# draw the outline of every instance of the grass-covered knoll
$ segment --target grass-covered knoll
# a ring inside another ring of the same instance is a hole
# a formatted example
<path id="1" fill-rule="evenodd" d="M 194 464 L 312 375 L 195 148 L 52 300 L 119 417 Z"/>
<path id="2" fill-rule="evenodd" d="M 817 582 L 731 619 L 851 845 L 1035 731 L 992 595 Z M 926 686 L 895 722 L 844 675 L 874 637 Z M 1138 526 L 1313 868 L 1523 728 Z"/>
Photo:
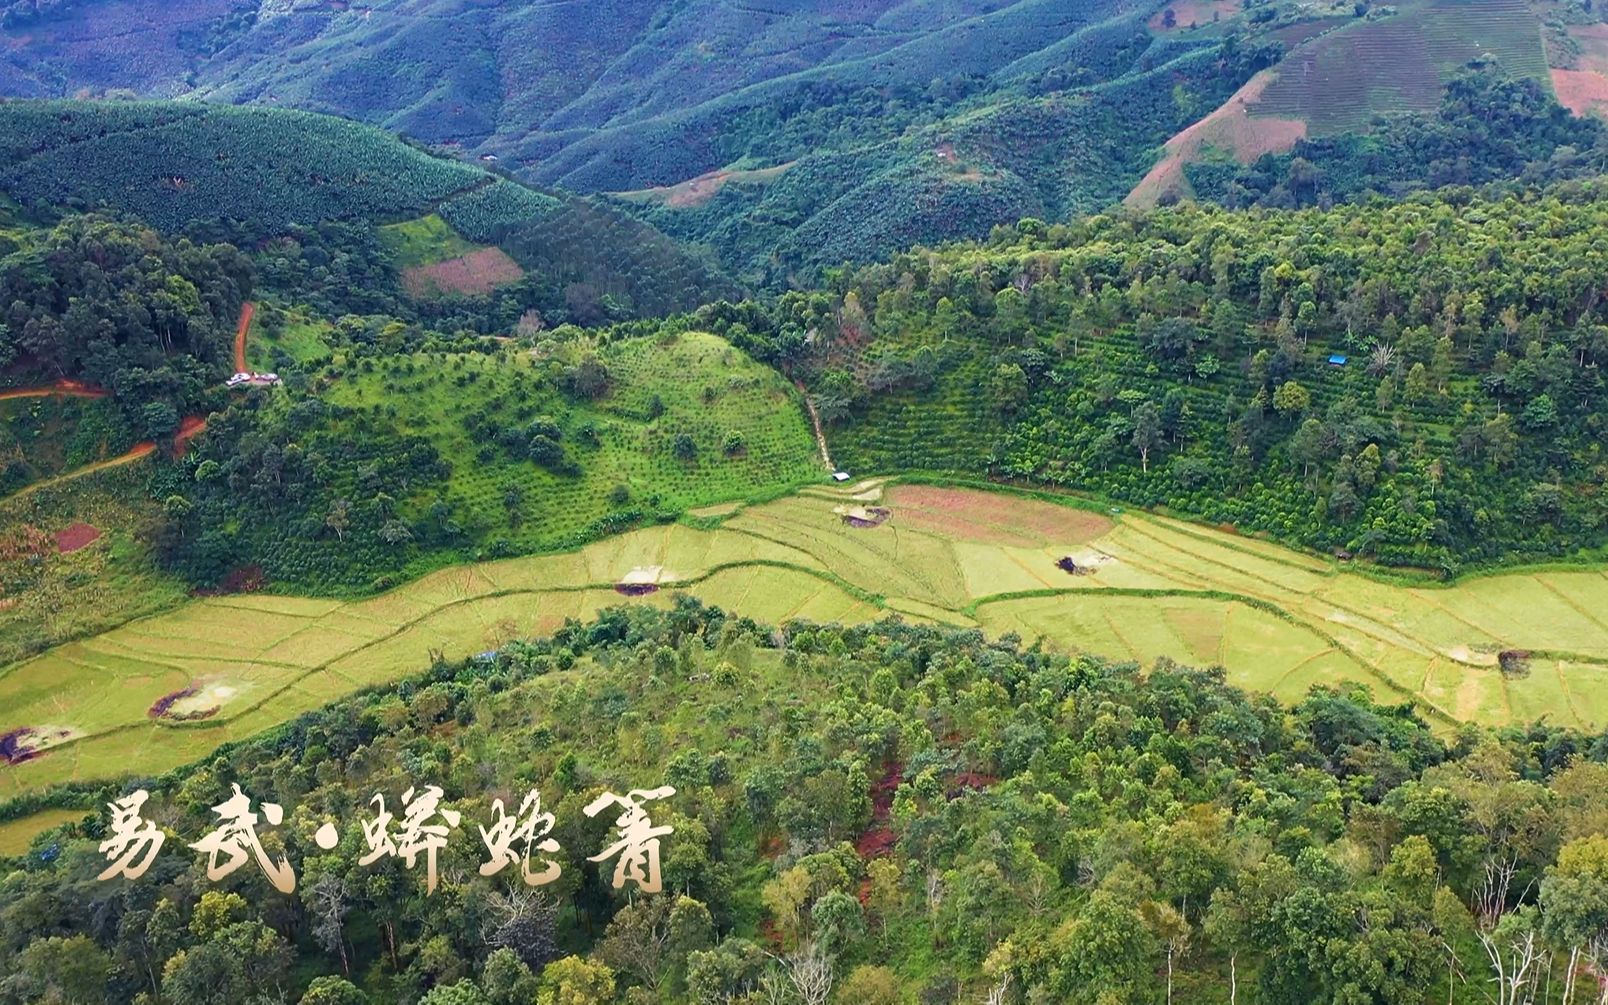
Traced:
<path id="1" fill-rule="evenodd" d="M 157 490 L 194 504 L 165 537 L 169 560 L 198 583 L 215 584 L 244 567 L 256 568 L 281 589 L 346 592 L 402 580 L 452 561 L 570 546 L 605 532 L 712 502 L 782 491 L 824 477 L 798 395 L 780 376 L 713 336 L 688 331 L 599 343 L 570 327 L 531 350 L 508 343 L 453 343 L 397 321 L 353 318 L 325 333 L 329 352 L 298 361 L 280 349 L 288 389 L 251 399 L 214 420 L 207 435 Z M 307 339 L 307 328 L 290 319 L 278 337 Z"/>
<path id="2" fill-rule="evenodd" d="M 259 308 L 247 342 L 248 369 L 273 372 L 279 370 L 303 369 L 317 365 L 331 356 L 330 334 L 334 325 L 300 310 L 286 310 L 273 306 Z"/>
<path id="3" fill-rule="evenodd" d="M 177 230 L 196 220 L 239 220 L 267 234 L 291 225 L 341 219 L 409 216 L 452 194 L 492 181 L 484 171 L 420 151 L 377 129 L 341 119 L 291 111 L 196 104 L 132 102 L 11 102 L 0 104 L 0 189 L 23 204 L 47 207 L 111 205 L 166 230 Z"/>
<path id="4" fill-rule="evenodd" d="M 415 219 L 384 225 L 379 228 L 380 243 L 392 255 L 397 266 L 404 269 L 433 263 L 463 255 L 476 250 L 478 246 L 463 238 L 439 215 L 432 213 Z"/>
<path id="5" fill-rule="evenodd" d="M 1522 992 L 1567 974 L 1583 901 L 1604 889 L 1601 790 L 1608 780 L 1602 739 L 1550 725 L 1438 736 L 1409 710 L 1341 689 L 1316 690 L 1293 708 L 1242 692 L 1211 671 L 1164 664 L 1149 670 L 934 626 L 766 624 L 683 601 L 665 610 L 617 609 L 535 639 L 513 638 L 485 659 L 412 661 L 404 683 L 327 706 L 167 776 L 146 779 L 147 813 L 169 840 L 141 881 L 98 883 L 104 827 L 93 821 L 44 833 L 0 882 L 0 973 L 12 988 L 52 987 L 58 960 L 118 1005 L 155 993 L 177 1005 L 244 1000 L 265 984 L 307 1002 L 691 1003 L 806 1000 L 786 992 L 805 959 L 850 1003 L 979 1002 L 1001 987 L 1031 1001 L 1142 1003 L 1300 1002 L 1310 1004 L 1481 1002 L 1493 969 L 1481 947 L 1519 931 L 1537 962 L 1518 976 Z M 360 862 L 369 800 L 429 784 L 463 817 L 439 853 L 439 887 L 427 897 L 423 862 Z M 213 828 L 231 785 L 285 808 L 282 826 L 258 825 L 267 850 L 297 868 L 297 893 L 278 895 L 252 863 L 217 883 L 186 843 Z M 601 792 L 673 785 L 647 812 L 661 826 L 662 896 L 611 890 L 612 815 L 590 820 L 582 809 Z M 535 788 L 552 820 L 560 877 L 533 897 L 513 869 L 487 878 L 478 830 Z M 121 796 L 120 786 L 87 786 L 5 805 L 0 816 L 75 808 Z M 313 836 L 325 820 L 339 825 L 340 846 L 325 854 Z M 40 826 L 27 816 L 0 835 Z"/>
<path id="6" fill-rule="evenodd" d="M 627 601 L 663 607 L 679 591 L 747 618 L 857 624 L 890 615 L 1041 641 L 1049 648 L 1153 665 L 1163 659 L 1223 666 L 1232 683 L 1295 703 L 1314 685 L 1361 684 L 1383 701 L 1410 703 L 1440 730 L 1465 722 L 1513 726 L 1538 719 L 1590 731 L 1608 724 L 1608 623 L 1597 613 L 1608 599 L 1608 579 L 1598 570 L 1545 570 L 1469 579 L 1451 587 L 1381 582 L 1338 562 L 1166 518 L 1093 509 L 1080 501 L 871 480 L 846 487 L 815 487 L 775 501 L 608 537 L 574 552 L 454 566 L 379 595 L 354 601 L 254 594 L 204 598 L 0 669 L 0 731 L 38 729 L 39 756 L 0 770 L 0 789 L 29 792 L 52 782 L 113 777 L 129 770 L 160 773 L 359 688 L 387 684 L 435 652 L 459 659 Z"/>

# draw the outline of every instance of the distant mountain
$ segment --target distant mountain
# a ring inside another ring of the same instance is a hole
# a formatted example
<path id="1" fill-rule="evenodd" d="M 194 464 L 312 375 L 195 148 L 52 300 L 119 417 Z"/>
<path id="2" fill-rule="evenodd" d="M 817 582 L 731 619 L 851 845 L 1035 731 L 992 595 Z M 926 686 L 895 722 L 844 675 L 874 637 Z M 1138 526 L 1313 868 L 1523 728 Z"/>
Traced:
<path id="1" fill-rule="evenodd" d="M 489 292 L 485 273 L 499 274 L 476 247 L 498 245 L 505 251 L 500 273 L 510 279 L 528 276 L 531 287 L 518 306 L 538 306 L 545 317 L 591 323 L 689 310 L 709 300 L 738 294 L 739 288 L 702 255 L 624 213 L 580 196 L 536 190 L 474 165 L 419 149 L 382 130 L 322 114 L 188 102 L 112 101 L 0 101 L 0 193 L 46 218 L 64 210 L 116 209 L 170 232 L 199 228 L 208 236 L 246 246 L 280 238 L 299 228 L 339 225 L 354 232 L 337 243 L 374 241 L 379 227 L 432 219 L 407 233 L 426 235 L 428 247 L 412 248 L 401 265 L 474 271 L 462 292 Z M 373 283 L 327 283 L 338 296 L 324 307 L 397 312 L 396 304 L 375 302 Z M 328 270 L 295 278 L 301 293 Z"/>
<path id="2" fill-rule="evenodd" d="M 126 0 L 27 1 L 11 3 L 0 31 L 0 91 L 32 97 L 133 92 L 339 113 L 500 163 L 524 179 L 586 193 L 615 193 L 667 232 L 715 246 L 728 265 L 755 282 L 783 282 L 798 269 L 883 256 L 913 243 L 984 234 L 994 224 L 1097 208 L 1122 197 L 1149 165 L 1151 150 L 1232 93 L 1266 57 L 1249 51 L 1225 59 L 1218 38 L 1182 39 L 1151 30 L 1154 0 L 889 0 L 738 4 L 722 0 L 583 0 L 559 5 L 491 0 L 401 0 L 353 4 L 279 0 L 181 0 L 156 11 Z"/>
<path id="3" fill-rule="evenodd" d="M 1485 61 L 1586 113 L 1608 92 L 1608 30 L 1587 7 L 1550 3 L 1542 11 L 1513 0 L 1405 0 L 1400 4 L 1219 0 L 768 0 L 573 0 L 560 5 L 488 0 L 177 0 L 157 7 L 123 0 L 0 0 L 0 93 L 37 97 L 127 93 L 334 112 L 493 162 L 528 182 L 605 195 L 673 236 L 714 248 L 726 268 L 753 285 L 795 285 L 823 266 L 881 258 L 911 245 L 975 236 L 1025 217 L 1062 219 L 1129 199 L 1141 205 L 1195 195 L 1186 165 L 1250 163 L 1299 141 L 1369 130 L 1378 114 L 1435 112 L 1445 86 L 1471 61 Z"/>

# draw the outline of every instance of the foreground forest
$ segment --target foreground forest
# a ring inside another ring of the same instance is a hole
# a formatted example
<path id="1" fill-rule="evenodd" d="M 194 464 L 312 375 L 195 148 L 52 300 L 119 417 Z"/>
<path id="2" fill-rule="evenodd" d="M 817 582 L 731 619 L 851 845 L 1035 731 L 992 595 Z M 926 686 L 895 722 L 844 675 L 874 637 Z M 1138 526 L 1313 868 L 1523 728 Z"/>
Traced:
<path id="1" fill-rule="evenodd" d="M 1150 672 L 897 621 L 856 629 L 798 623 L 770 629 L 681 598 L 671 610 L 623 609 L 461 664 L 440 663 L 402 685 L 327 708 L 150 785 L 145 814 L 171 836 L 144 879 L 101 881 L 103 816 L 44 835 L 0 882 L 0 1002 L 117 1002 L 498 1005 L 648 1002 L 958 1003 L 964 1001 L 1362 1003 L 1590 1001 L 1608 961 L 1608 840 L 1603 839 L 1608 740 L 1547 728 L 1437 736 L 1407 709 L 1373 706 L 1363 695 L 1319 689 L 1291 709 L 1225 686 L 1220 673 L 1160 664 Z M 663 840 L 663 894 L 612 891 L 608 866 L 581 861 L 608 838 L 581 810 L 601 790 L 667 784 L 677 792 L 654 805 L 654 824 L 675 827 Z M 411 872 L 394 858 L 363 868 L 360 828 L 375 792 L 391 800 L 415 785 L 439 785 L 464 822 L 441 853 L 439 889 L 427 896 L 423 861 Z M 294 896 L 276 893 L 253 862 L 218 884 L 185 846 L 217 823 L 211 810 L 234 786 L 286 809 L 283 827 L 260 826 L 270 858 L 287 857 L 300 878 Z M 533 891 L 510 873 L 486 880 L 475 830 L 495 796 L 515 804 L 532 788 L 555 816 L 559 880 Z M 313 833 L 325 819 L 343 824 L 341 844 L 324 852 Z M 134 785 L 94 791 L 109 800 Z"/>

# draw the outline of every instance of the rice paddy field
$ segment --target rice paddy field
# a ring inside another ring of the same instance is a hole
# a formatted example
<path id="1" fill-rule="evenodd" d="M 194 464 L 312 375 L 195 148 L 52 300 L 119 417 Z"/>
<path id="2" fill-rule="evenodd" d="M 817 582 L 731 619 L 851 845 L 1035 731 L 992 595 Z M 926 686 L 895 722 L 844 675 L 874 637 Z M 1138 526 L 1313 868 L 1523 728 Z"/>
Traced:
<path id="1" fill-rule="evenodd" d="M 1584 568 L 1514 572 L 1445 585 L 1398 585 L 1266 542 L 1147 514 L 1109 513 L 1082 504 L 979 490 L 873 480 L 846 487 L 812 487 L 770 503 L 707 508 L 693 520 L 623 534 L 572 552 L 451 567 L 374 598 L 352 601 L 247 594 L 199 599 L 0 669 L 0 799 L 63 781 L 162 772 L 347 694 L 414 673 L 436 652 L 462 658 L 621 603 L 664 605 L 679 591 L 762 621 L 866 622 L 892 615 L 964 626 L 1147 664 L 1164 657 L 1196 665 L 1221 665 L 1239 685 L 1297 701 L 1312 685 L 1363 682 L 1382 700 L 1412 700 L 1429 719 L 1449 728 L 1462 720 L 1498 724 L 1541 719 L 1588 729 L 1608 723 L 1608 571 Z"/>

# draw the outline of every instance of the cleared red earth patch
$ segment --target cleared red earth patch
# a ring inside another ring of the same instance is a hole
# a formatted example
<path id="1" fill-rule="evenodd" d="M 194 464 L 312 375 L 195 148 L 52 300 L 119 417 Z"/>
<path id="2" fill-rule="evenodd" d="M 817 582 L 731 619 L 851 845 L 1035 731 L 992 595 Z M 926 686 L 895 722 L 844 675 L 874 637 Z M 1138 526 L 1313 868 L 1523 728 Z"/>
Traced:
<path id="1" fill-rule="evenodd" d="M 1307 134 L 1307 123 L 1301 120 L 1252 114 L 1266 89 L 1276 78 L 1277 70 L 1264 70 L 1254 76 L 1229 100 L 1205 117 L 1174 136 L 1163 146 L 1163 155 L 1123 201 L 1128 205 L 1152 208 L 1168 195 L 1183 197 L 1191 194 L 1183 167 L 1199 157 L 1208 147 L 1230 152 L 1240 164 L 1251 164 L 1264 154 L 1285 152 Z"/>
<path id="2" fill-rule="evenodd" d="M 99 529 L 87 523 L 77 522 L 59 531 L 54 536 L 58 552 L 65 554 L 76 551 L 99 539 L 103 535 Z"/>
<path id="3" fill-rule="evenodd" d="M 499 248 L 485 248 L 459 257 L 427 265 L 415 266 L 404 270 L 402 277 L 404 288 L 414 297 L 450 295 L 483 295 L 523 278 L 524 272 L 514 260 Z"/>
<path id="4" fill-rule="evenodd" d="M 1608 76 L 1593 70 L 1572 70 L 1555 68 L 1550 71 L 1559 104 L 1579 115 L 1608 111 Z"/>
<path id="5" fill-rule="evenodd" d="M 889 824 L 893 801 L 902 776 L 902 765 L 891 761 L 886 767 L 883 775 L 872 787 L 873 814 L 871 824 L 856 842 L 856 851 L 864 860 L 888 856 L 897 844 L 897 837 Z M 869 890 L 868 884 L 861 892 L 862 903 L 866 901 Z"/>

